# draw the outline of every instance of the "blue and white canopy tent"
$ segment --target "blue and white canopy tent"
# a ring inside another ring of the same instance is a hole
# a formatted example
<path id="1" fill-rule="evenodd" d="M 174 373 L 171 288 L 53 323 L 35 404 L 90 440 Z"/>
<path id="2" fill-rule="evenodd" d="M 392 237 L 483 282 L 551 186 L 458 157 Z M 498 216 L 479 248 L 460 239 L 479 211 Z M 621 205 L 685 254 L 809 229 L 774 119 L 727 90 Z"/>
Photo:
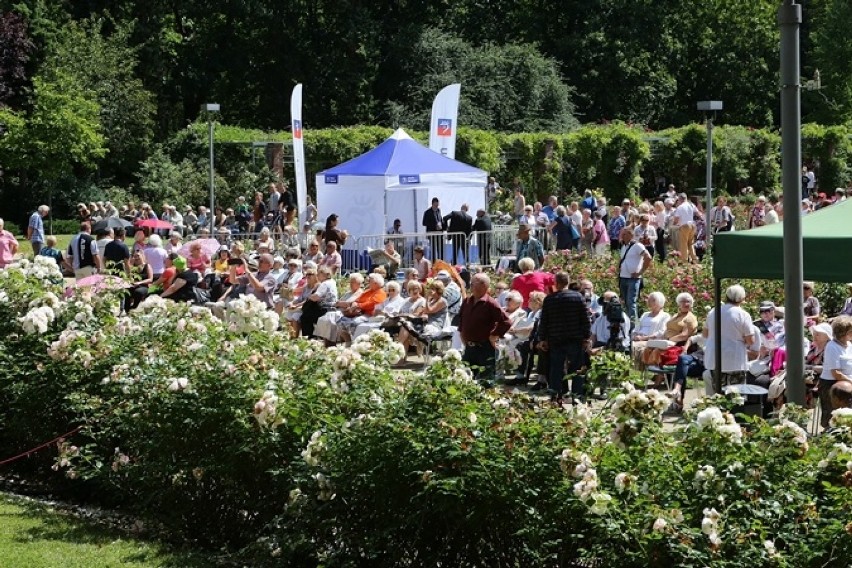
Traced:
<path id="1" fill-rule="evenodd" d="M 322 219 L 334 212 L 340 216 L 339 227 L 350 232 L 350 238 L 345 248 L 354 249 L 358 237 L 384 234 L 396 219 L 401 219 L 404 233 L 424 232 L 420 224 L 424 211 L 431 206 L 431 198 L 438 197 L 443 215 L 458 209 L 464 202 L 470 206 L 470 213 L 473 217 L 477 209 L 485 207 L 485 187 L 487 180 L 487 172 L 436 153 L 414 140 L 399 128 L 392 136 L 375 148 L 358 157 L 316 175 L 317 205 Z"/>

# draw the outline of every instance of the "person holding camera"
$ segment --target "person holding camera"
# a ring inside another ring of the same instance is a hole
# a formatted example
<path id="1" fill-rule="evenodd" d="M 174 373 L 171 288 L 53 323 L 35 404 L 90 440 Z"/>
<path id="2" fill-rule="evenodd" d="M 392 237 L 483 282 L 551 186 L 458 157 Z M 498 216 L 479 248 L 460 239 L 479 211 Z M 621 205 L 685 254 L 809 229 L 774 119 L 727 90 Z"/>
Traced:
<path id="1" fill-rule="evenodd" d="M 598 354 L 605 349 L 624 352 L 628 351 L 630 346 L 630 321 L 614 291 L 605 291 L 599 302 L 602 308 L 602 315 L 596 319 L 591 328 L 592 355 Z"/>

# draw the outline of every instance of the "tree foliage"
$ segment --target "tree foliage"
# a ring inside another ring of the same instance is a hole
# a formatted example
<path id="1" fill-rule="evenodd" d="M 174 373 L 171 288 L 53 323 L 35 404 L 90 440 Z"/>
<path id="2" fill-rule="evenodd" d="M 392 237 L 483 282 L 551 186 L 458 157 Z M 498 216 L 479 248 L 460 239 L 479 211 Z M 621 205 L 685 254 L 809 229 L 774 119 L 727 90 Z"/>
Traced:
<path id="1" fill-rule="evenodd" d="M 540 131 L 561 132 L 576 126 L 577 122 L 573 115 L 572 89 L 563 81 L 555 61 L 542 56 L 534 46 L 524 44 L 475 46 L 461 38 L 431 27 L 423 31 L 412 51 L 406 73 L 407 80 L 400 92 L 405 94 L 401 101 L 407 125 L 428 129 L 432 100 L 437 92 L 448 84 L 457 82 L 462 84 L 459 121 L 473 128 L 504 131 Z"/>
<path id="2" fill-rule="evenodd" d="M 21 15 L 13 12 L 0 13 L 0 58 L 0 104 L 6 104 L 12 106 L 18 106 L 24 96 L 28 83 L 27 67 L 35 46 L 28 34 L 26 22 Z"/>

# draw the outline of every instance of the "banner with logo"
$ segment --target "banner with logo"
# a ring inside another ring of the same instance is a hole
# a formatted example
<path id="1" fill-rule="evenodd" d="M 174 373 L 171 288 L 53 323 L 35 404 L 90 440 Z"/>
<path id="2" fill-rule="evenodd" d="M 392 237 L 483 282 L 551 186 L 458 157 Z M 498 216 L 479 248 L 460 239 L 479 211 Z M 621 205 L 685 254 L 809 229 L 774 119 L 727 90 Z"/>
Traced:
<path id="1" fill-rule="evenodd" d="M 293 89 L 291 97 L 291 121 L 293 144 L 294 167 L 296 187 L 296 197 L 299 223 L 300 228 L 307 218 L 307 188 L 304 149 L 302 113 L 302 84 L 297 84 Z"/>
<path id="2" fill-rule="evenodd" d="M 455 150 L 458 108 L 460 95 L 460 84 L 451 84 L 442 89 L 435 98 L 432 107 L 429 148 L 434 151 L 452 159 L 455 159 Z"/>

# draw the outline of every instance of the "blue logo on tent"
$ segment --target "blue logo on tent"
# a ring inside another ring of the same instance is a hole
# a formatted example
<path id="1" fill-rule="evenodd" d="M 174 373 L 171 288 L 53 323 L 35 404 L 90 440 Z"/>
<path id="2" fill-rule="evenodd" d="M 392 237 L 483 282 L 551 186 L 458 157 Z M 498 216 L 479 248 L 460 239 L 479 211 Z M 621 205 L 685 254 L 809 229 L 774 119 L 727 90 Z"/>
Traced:
<path id="1" fill-rule="evenodd" d="M 420 175 L 399 175 L 399 183 L 404 185 L 419 184 L 420 182 Z"/>
<path id="2" fill-rule="evenodd" d="M 338 175 L 325 175 L 325 183 L 328 184 L 337 184 L 338 182 Z"/>

